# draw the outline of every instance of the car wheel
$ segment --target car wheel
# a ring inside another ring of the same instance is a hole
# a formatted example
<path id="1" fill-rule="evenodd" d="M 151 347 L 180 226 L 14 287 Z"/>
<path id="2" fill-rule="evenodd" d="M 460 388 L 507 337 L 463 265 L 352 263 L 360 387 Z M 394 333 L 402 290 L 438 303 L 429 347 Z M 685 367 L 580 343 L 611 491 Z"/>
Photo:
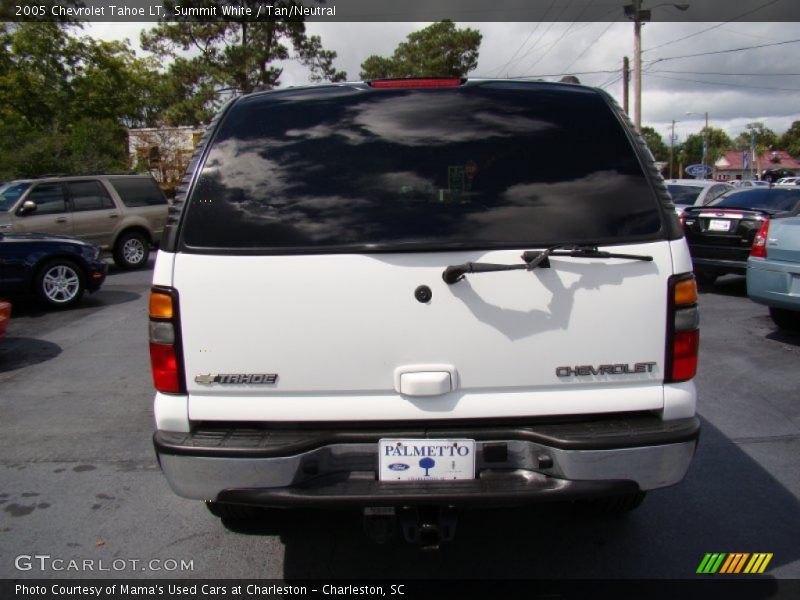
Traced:
<path id="1" fill-rule="evenodd" d="M 800 332 L 800 311 L 794 311 L 780 308 L 770 307 L 769 309 L 772 320 L 779 328 L 796 333 Z"/>
<path id="2" fill-rule="evenodd" d="M 606 515 L 620 515 L 632 511 L 642 504 L 647 492 L 640 491 L 626 494 L 595 498 L 588 500 L 579 501 L 577 505 L 581 512 L 599 516 Z"/>
<path id="3" fill-rule="evenodd" d="M 114 261 L 120 268 L 127 269 L 133 269 L 138 268 L 146 264 L 149 257 L 150 247 L 149 242 L 143 233 L 132 231 L 122 234 L 117 241 L 114 250 Z"/>
<path id="4" fill-rule="evenodd" d="M 74 262 L 64 259 L 47 262 L 39 271 L 35 280 L 35 290 L 40 299 L 46 304 L 52 307 L 67 307 L 76 304 L 82 296 L 85 290 L 85 281 L 83 272 Z"/>
<path id="5" fill-rule="evenodd" d="M 705 285 L 712 285 L 720 275 L 711 272 L 703 271 L 696 271 L 694 274 L 696 280 L 698 284 Z"/>

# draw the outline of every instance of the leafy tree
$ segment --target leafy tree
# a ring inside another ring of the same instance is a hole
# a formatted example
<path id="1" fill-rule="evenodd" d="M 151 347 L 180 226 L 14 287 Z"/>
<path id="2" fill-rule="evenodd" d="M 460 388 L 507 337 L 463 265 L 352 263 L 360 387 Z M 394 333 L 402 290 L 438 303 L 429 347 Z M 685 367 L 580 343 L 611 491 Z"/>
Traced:
<path id="1" fill-rule="evenodd" d="M 99 41 L 72 35 L 75 25 L 50 22 L 0 24 L 0 129 L 0 180 L 23 176 L 33 176 L 49 172 L 79 173 L 97 170 L 119 170 L 127 167 L 127 152 L 124 126 L 150 124 L 161 110 L 153 92 L 159 81 L 152 64 L 137 58 L 126 43 Z"/>
<path id="2" fill-rule="evenodd" d="M 323 49 L 319 36 L 307 36 L 303 20 L 252 21 L 247 18 L 228 17 L 226 21 L 180 20 L 176 22 L 163 22 L 141 36 L 142 46 L 160 59 L 174 59 L 167 71 L 166 93 L 175 101 L 166 114 L 167 121 L 177 124 L 197 124 L 208 119 L 218 107 L 224 95 L 234 93 L 247 93 L 259 88 L 272 88 L 279 84 L 282 68 L 276 65 L 277 60 L 295 59 L 310 68 L 312 81 L 343 81 L 347 74 L 335 69 L 336 52 Z M 229 0 L 226 4 L 251 8 L 256 15 L 259 2 L 251 0 Z M 299 3 L 295 0 L 278 0 L 271 3 L 274 7 L 288 7 Z M 208 0 L 192 3 L 197 8 L 216 6 L 217 2 Z M 167 1 L 164 5 L 168 13 L 172 13 L 176 3 Z"/>
<path id="3" fill-rule="evenodd" d="M 767 150 L 773 148 L 778 149 L 779 143 L 779 139 L 776 133 L 770 129 L 759 124 L 752 130 L 755 134 L 756 148 L 757 154 L 762 154 Z M 746 151 L 750 150 L 752 141 L 753 134 L 750 129 L 742 132 L 733 140 L 735 150 Z"/>
<path id="4" fill-rule="evenodd" d="M 779 146 L 795 158 L 800 158 L 800 121 L 794 121 L 789 129 L 780 137 Z"/>
<path id="5" fill-rule="evenodd" d="M 710 127 L 705 132 L 708 142 L 708 151 L 706 159 L 706 164 L 712 166 L 715 161 L 721 157 L 724 153 L 732 147 L 732 142 L 729 136 L 723 130 Z M 691 164 L 700 164 L 702 161 L 702 154 L 704 135 L 704 130 L 698 133 L 688 135 L 681 147 L 681 160 L 684 166 Z"/>
<path id="6" fill-rule="evenodd" d="M 419 31 L 409 34 L 406 41 L 399 44 L 390 59 L 372 54 L 361 65 L 360 77 L 365 80 L 387 78 L 420 77 L 463 77 L 477 66 L 479 50 L 482 36 L 479 31 L 472 29 L 457 29 L 453 21 L 445 20 L 431 25 Z"/>
<path id="7" fill-rule="evenodd" d="M 641 131 L 642 135 L 651 151 L 657 161 L 665 161 L 669 159 L 669 149 L 655 129 L 646 125 Z"/>

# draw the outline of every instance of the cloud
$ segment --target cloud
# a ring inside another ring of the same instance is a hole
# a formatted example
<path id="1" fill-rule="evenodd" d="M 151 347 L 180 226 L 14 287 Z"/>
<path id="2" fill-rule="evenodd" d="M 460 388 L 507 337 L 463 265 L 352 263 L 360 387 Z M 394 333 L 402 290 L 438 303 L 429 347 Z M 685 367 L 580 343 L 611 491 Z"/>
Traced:
<path id="1" fill-rule="evenodd" d="M 652 22 L 643 27 L 644 68 L 642 112 L 644 123 L 654 126 L 664 137 L 673 118 L 677 120 L 676 129 L 681 137 L 701 129 L 702 118 L 686 117 L 685 112 L 710 112 L 711 124 L 735 136 L 747 122 L 757 120 L 781 134 L 796 120 L 800 120 L 800 77 L 796 59 L 800 44 L 789 44 L 726 54 L 718 54 L 679 59 L 675 57 L 800 38 L 798 23 L 758 22 L 709 23 L 687 22 Z M 484 23 L 464 23 L 458 27 L 478 28 L 483 36 L 478 67 L 470 76 L 522 76 L 553 75 L 547 79 L 557 79 L 561 73 L 600 72 L 577 75 L 584 84 L 604 87 L 622 104 L 621 68 L 623 55 L 633 58 L 633 26 L 630 22 Z M 321 36 L 324 47 L 338 52 L 337 68 L 346 70 L 350 80 L 358 80 L 361 62 L 372 54 L 389 56 L 408 33 L 425 27 L 428 23 L 336 23 L 314 22 L 307 25 L 308 33 Z M 110 24 L 94 23 L 86 27 L 86 33 L 106 38 L 128 37 L 137 41 L 136 23 Z M 308 70 L 296 61 L 284 61 L 283 86 L 308 84 Z M 670 18 L 668 6 L 655 9 L 654 18 Z M 714 75 L 710 73 L 748 73 L 752 75 Z"/>

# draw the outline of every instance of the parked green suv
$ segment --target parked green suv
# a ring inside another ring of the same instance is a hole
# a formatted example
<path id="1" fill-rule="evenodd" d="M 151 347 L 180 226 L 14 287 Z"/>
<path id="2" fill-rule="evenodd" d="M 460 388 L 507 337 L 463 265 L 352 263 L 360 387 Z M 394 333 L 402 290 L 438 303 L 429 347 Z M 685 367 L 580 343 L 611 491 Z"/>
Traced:
<path id="1" fill-rule="evenodd" d="M 167 217 L 168 205 L 166 198 L 150 175 L 88 175 L 84 176 L 50 177 L 10 181 L 0 186 L 0 233 L 17 232 L 32 232 L 71 236 L 98 244 L 103 250 L 111 252 L 117 265 L 126 269 L 137 268 L 147 263 L 151 246 L 159 243 Z"/>

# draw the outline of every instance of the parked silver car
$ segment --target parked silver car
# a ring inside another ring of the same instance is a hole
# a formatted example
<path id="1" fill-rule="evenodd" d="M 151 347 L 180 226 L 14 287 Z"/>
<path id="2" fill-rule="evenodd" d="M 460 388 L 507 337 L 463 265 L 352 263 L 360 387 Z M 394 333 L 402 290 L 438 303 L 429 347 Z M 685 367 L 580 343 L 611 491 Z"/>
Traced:
<path id="1" fill-rule="evenodd" d="M 747 265 L 747 286 L 748 296 L 754 301 L 768 306 L 773 321 L 781 328 L 793 331 L 800 331 L 800 216 L 765 220 L 756 236 Z"/>
<path id="2" fill-rule="evenodd" d="M 147 263 L 151 246 L 159 243 L 167 219 L 168 203 L 162 191 L 150 175 L 88 175 L 84 176 L 50 177 L 10 181 L 0 187 L 0 233 L 21 232 L 66 235 L 95 243 L 103 250 L 111 252 L 117 265 L 127 269 L 140 267 Z"/>
<path id="3" fill-rule="evenodd" d="M 708 204 L 723 194 L 733 188 L 730 184 L 713 180 L 691 179 L 668 179 L 665 182 L 678 214 L 681 215 L 686 207 L 691 206 L 703 206 Z"/>

